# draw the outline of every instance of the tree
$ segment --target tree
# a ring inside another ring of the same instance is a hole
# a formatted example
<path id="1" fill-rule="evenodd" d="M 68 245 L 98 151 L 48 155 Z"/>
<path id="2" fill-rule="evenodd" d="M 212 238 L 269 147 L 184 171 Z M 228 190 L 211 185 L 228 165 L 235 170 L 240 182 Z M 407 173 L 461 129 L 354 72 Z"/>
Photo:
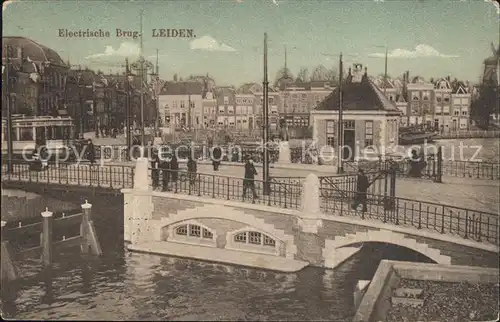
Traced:
<path id="1" fill-rule="evenodd" d="M 299 71 L 296 78 L 296 83 L 305 83 L 309 81 L 308 73 L 308 69 L 304 67 L 302 67 Z"/>
<path id="2" fill-rule="evenodd" d="M 322 65 L 319 65 L 314 69 L 312 74 L 310 78 L 311 81 L 333 81 L 337 79 L 337 75 L 338 73 L 336 69 L 335 68 L 329 69 Z"/>
<path id="3" fill-rule="evenodd" d="M 294 78 L 291 72 L 288 68 L 281 68 L 276 74 L 275 80 L 274 83 L 274 87 L 278 87 L 282 82 L 293 82 L 294 80 Z"/>

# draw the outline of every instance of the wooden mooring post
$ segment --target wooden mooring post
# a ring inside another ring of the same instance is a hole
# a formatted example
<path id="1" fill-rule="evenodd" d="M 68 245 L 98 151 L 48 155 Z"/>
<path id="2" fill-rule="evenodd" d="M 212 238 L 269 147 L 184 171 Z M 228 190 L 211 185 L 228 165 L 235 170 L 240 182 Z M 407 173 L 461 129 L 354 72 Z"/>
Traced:
<path id="1" fill-rule="evenodd" d="M 2 221 L 1 232 L 1 275 L 2 281 L 11 281 L 15 280 L 19 277 L 14 260 L 30 257 L 36 257 L 41 255 L 43 265 L 46 269 L 51 267 L 53 261 L 54 253 L 62 249 L 72 247 L 79 246 L 82 254 L 102 255 L 102 250 L 98 240 L 91 214 L 92 205 L 86 200 L 82 206 L 82 213 L 68 216 L 62 215 L 62 217 L 54 219 L 53 213 L 47 209 L 41 213 L 42 218 L 42 222 L 22 226 L 20 222 L 18 227 L 7 229 L 5 221 Z M 8 237 L 18 235 L 32 235 L 38 233 L 40 236 L 40 242 L 39 246 L 23 249 L 14 253 L 9 243 Z M 63 229 L 69 226 L 73 226 L 80 223 L 80 231 L 79 235 L 67 238 L 64 235 L 62 240 L 56 241 L 53 240 L 53 233 L 54 229 L 59 228 Z"/>
<path id="2" fill-rule="evenodd" d="M 0 258 L 1 262 L 1 281 L 8 281 L 17 279 L 18 273 L 13 261 L 12 252 L 9 242 L 6 238 L 6 221 L 1 221 L 1 254 Z"/>

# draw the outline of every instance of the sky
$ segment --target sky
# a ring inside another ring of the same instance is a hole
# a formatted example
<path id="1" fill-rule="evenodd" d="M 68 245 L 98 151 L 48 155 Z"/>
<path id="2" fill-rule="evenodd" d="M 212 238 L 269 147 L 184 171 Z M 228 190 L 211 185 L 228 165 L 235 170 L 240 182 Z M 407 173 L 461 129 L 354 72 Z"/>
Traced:
<path id="1" fill-rule="evenodd" d="M 140 32 L 140 12 L 143 11 L 143 55 L 155 64 L 158 48 L 160 77 L 169 80 L 176 73 L 181 76 L 210 74 L 218 85 L 238 85 L 248 82 L 263 82 L 263 53 L 264 33 L 268 33 L 268 55 L 269 79 L 273 81 L 277 71 L 284 66 L 286 45 L 288 67 L 295 75 L 302 66 L 311 70 L 321 64 L 329 68 L 338 66 L 339 54 L 343 53 L 344 67 L 358 62 L 367 67 L 370 76 L 384 73 L 385 46 L 388 50 L 388 75 L 399 76 L 406 70 L 410 70 L 410 76 L 437 77 L 449 76 L 477 82 L 483 70 L 483 60 L 492 55 L 491 42 L 497 46 L 500 36 L 498 8 L 484 0 L 366 0 L 360 1 L 338 0 L 219 0 L 79 1 L 16 0 L 3 9 L 3 35 L 27 37 L 55 50 L 64 61 L 69 60 L 73 64 L 110 72 L 123 72 L 125 57 L 135 61 L 140 51 L 140 39 L 116 37 L 116 29 Z M 110 31 L 110 38 L 71 38 L 59 37 L 60 28 L 75 31 L 88 29 Z M 153 29 L 172 29 L 192 29 L 196 38 L 153 38 Z"/>

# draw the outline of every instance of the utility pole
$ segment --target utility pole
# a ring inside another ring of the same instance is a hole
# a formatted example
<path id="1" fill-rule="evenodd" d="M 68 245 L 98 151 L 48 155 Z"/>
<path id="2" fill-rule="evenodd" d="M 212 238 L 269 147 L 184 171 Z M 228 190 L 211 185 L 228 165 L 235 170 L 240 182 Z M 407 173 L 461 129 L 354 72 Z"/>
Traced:
<path id="1" fill-rule="evenodd" d="M 141 120 L 141 146 L 145 147 L 145 135 L 144 112 L 144 81 L 145 83 L 144 74 L 144 68 L 143 45 L 143 12 L 141 9 L 140 16 L 140 59 L 139 57 L 141 76 L 140 74 L 141 79 L 140 94 L 140 98 Z M 142 154 L 144 151 L 140 153 Z M 140 156 L 143 157 L 143 155 Z"/>
<path id="2" fill-rule="evenodd" d="M 384 96 L 387 97 L 386 94 L 387 80 L 387 76 L 388 58 L 388 48 L 386 45 L 385 50 L 385 64 L 384 81 Z"/>
<path id="3" fill-rule="evenodd" d="M 10 55 L 12 48 L 11 46 L 7 45 L 5 49 L 5 72 L 6 82 L 7 82 L 6 86 L 2 86 L 5 92 L 4 96 L 6 101 L 7 119 L 7 132 L 8 154 L 8 172 L 11 173 L 13 172 L 13 142 L 12 131 L 13 133 L 12 116 L 11 95 L 10 88 L 11 84 L 10 75 Z"/>
<path id="4" fill-rule="evenodd" d="M 192 129 L 191 111 L 191 95 L 190 95 L 188 83 L 185 83 L 188 89 L 188 115 L 187 126 L 190 133 Z"/>
<path id="5" fill-rule="evenodd" d="M 158 83 L 160 82 L 159 75 L 159 49 L 157 49 L 156 52 L 156 65 L 155 78 L 156 76 L 155 83 L 154 93 L 155 95 L 155 107 L 156 113 L 155 117 L 156 119 L 154 123 L 155 135 L 155 137 L 158 129 L 160 113 L 159 112 L 159 94 L 161 90 Z"/>
<path id="6" fill-rule="evenodd" d="M 264 122 L 263 133 L 263 177 L 264 187 L 263 191 L 265 195 L 269 195 L 270 191 L 269 180 L 269 153 L 268 149 L 269 131 L 269 111 L 268 102 L 269 104 L 268 95 L 268 84 L 267 55 L 268 48 L 267 47 L 267 32 L 264 35 L 264 70 L 263 93 L 263 118 Z"/>
<path id="7" fill-rule="evenodd" d="M 131 124 L 130 120 L 131 116 L 131 89 L 129 79 L 130 75 L 130 71 L 128 59 L 127 57 L 125 60 L 125 66 L 126 70 L 125 74 L 125 91 L 126 95 L 125 114 L 126 137 L 127 149 L 127 158 L 131 157 L 130 156 L 131 144 Z"/>
<path id="8" fill-rule="evenodd" d="M 344 146 L 343 137 L 343 96 L 343 64 L 342 53 L 340 54 L 339 65 L 339 95 L 338 99 L 339 99 L 338 103 L 339 107 L 338 118 L 339 119 L 338 126 L 338 136 L 339 140 L 338 145 L 338 173 L 340 174 L 344 172 L 343 167 L 343 144 Z"/>

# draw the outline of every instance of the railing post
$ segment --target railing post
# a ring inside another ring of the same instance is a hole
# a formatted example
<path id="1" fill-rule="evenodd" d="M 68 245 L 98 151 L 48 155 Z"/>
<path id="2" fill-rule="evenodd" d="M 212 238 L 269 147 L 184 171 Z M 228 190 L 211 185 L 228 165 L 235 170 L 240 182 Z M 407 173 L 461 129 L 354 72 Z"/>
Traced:
<path id="1" fill-rule="evenodd" d="M 50 212 L 47 207 L 45 211 L 41 213 L 42 219 L 42 234 L 41 238 L 42 244 L 42 259 L 44 266 L 50 266 L 52 263 L 52 238 L 53 212 Z"/>
<path id="2" fill-rule="evenodd" d="M 441 225 L 442 225 L 441 229 L 441 233 L 444 234 L 445 230 L 444 228 L 445 218 L 444 219 L 445 215 L 445 207 L 443 206 L 442 216 L 442 220 Z"/>
<path id="3" fill-rule="evenodd" d="M 197 174 L 198 180 L 197 179 L 198 185 L 198 196 L 201 196 L 201 174 Z"/>
<path id="4" fill-rule="evenodd" d="M 468 210 L 466 210 L 465 215 L 465 233 L 464 238 L 467 239 L 468 239 L 468 220 L 469 222 Z"/>

